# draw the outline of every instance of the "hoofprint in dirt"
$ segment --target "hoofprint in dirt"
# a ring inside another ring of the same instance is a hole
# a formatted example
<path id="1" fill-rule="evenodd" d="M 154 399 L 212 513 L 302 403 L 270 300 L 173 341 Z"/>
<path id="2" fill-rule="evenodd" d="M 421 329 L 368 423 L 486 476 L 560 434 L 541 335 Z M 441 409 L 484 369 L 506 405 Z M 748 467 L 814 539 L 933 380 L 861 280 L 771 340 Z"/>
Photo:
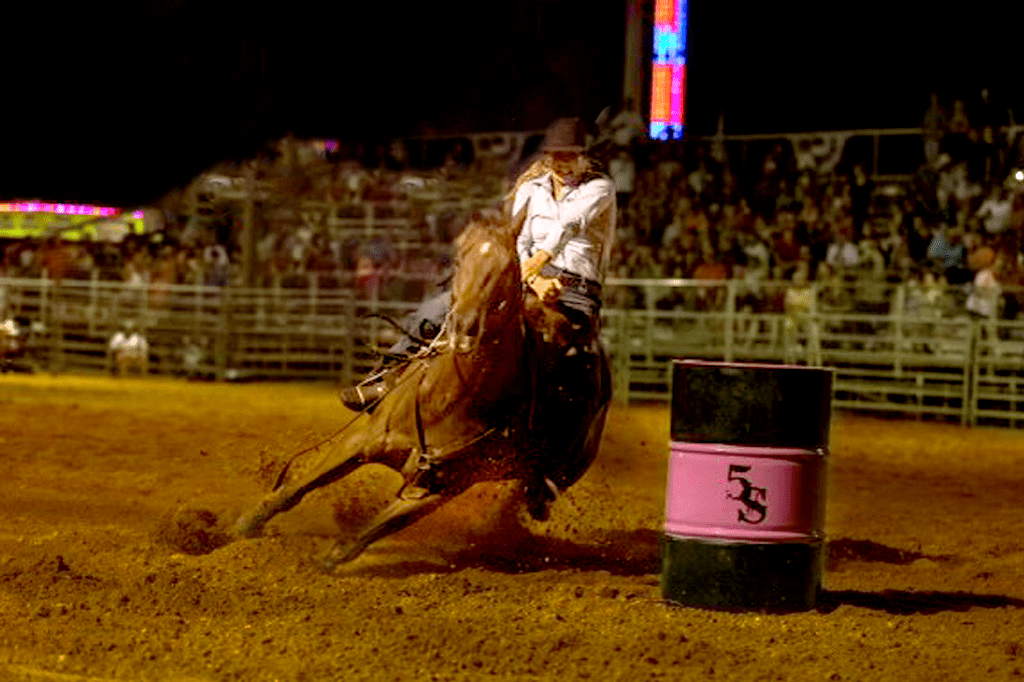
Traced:
<path id="1" fill-rule="evenodd" d="M 375 512 L 399 484 L 392 473 L 373 467 L 318 492 L 270 525 L 262 537 L 222 545 L 225 522 L 270 486 L 289 455 L 320 442 L 350 418 L 331 386 L 195 384 L 177 381 L 15 375 L 0 377 L 0 680 L 153 680 L 478 679 L 484 677 L 546 679 L 1017 679 L 1024 671 L 1024 546 L 1020 500 L 1024 494 L 1024 433 L 837 415 L 833 426 L 827 528 L 832 543 L 826 595 L 815 612 L 779 616 L 708 611 L 667 605 L 660 601 L 658 544 L 668 451 L 668 408 L 614 408 L 594 468 L 554 506 L 548 523 L 526 522 L 510 485 L 479 485 L 430 517 L 372 547 L 364 556 L 330 576 L 317 572 L 311 559 Z"/>

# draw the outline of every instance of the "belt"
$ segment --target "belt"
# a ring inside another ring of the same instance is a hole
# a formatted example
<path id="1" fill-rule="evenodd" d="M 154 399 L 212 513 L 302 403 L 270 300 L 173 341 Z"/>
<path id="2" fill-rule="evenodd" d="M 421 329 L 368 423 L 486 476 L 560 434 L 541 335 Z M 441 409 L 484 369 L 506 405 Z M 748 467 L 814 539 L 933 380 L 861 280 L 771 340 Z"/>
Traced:
<path id="1" fill-rule="evenodd" d="M 551 278 L 557 278 L 562 285 L 563 290 L 568 289 L 576 293 L 581 294 L 597 302 L 601 301 L 600 300 L 602 288 L 601 284 L 595 281 L 564 269 L 550 264 L 543 265 L 540 273 L 542 277 Z"/>

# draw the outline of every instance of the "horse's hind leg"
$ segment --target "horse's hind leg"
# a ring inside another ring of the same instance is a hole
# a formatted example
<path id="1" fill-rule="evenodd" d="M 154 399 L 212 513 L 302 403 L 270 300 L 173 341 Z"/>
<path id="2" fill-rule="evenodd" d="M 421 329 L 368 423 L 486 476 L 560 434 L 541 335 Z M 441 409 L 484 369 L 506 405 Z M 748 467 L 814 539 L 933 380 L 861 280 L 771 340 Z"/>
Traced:
<path id="1" fill-rule="evenodd" d="M 331 572 L 340 564 L 353 560 L 358 556 L 372 543 L 386 536 L 401 530 L 420 518 L 436 509 L 443 503 L 451 498 L 450 494 L 436 493 L 413 499 L 399 498 L 378 514 L 368 526 L 350 541 L 337 543 L 318 563 L 325 572 Z"/>
<path id="2" fill-rule="evenodd" d="M 278 514 L 289 510 L 299 503 L 304 496 L 315 489 L 332 483 L 348 475 L 364 463 L 362 459 L 353 455 L 339 462 L 325 461 L 304 479 L 284 485 L 267 495 L 252 509 L 241 516 L 235 523 L 235 534 L 244 537 L 252 537 L 258 535 L 265 524 Z"/>

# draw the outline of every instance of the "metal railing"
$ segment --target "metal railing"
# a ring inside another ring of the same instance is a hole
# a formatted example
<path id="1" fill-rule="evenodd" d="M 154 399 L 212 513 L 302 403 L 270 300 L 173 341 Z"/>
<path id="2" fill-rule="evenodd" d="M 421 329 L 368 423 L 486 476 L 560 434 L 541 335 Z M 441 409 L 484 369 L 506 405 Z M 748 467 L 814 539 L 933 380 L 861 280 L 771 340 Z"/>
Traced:
<path id="1" fill-rule="evenodd" d="M 923 289 L 909 285 L 844 283 L 798 287 L 786 283 L 706 282 L 690 280 L 612 280 L 607 281 L 603 339 L 612 363 L 616 398 L 622 402 L 670 400 L 671 360 L 685 358 L 801 364 L 834 368 L 836 408 L 1014 427 L 1024 423 L 1024 321 L 975 320 L 964 311 L 965 287 Z M 374 366 L 378 352 L 397 340 L 397 332 L 377 314 L 400 318 L 415 308 L 417 302 L 382 297 L 376 289 L 307 287 L 246 289 L 175 285 L 134 287 L 121 283 L 68 281 L 58 285 L 47 279 L 0 279 L 0 298 L 12 315 L 28 322 L 27 360 L 37 370 L 72 373 L 113 371 L 107 342 L 126 320 L 144 330 L 150 345 L 150 372 L 225 380 L 315 379 L 354 383 Z"/>

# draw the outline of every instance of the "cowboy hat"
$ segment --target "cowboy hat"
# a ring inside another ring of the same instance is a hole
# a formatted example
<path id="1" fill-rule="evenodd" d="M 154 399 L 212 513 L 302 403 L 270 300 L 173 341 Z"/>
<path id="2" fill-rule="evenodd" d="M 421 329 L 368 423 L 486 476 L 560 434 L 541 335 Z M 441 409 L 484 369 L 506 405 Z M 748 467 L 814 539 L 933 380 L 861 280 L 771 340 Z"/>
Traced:
<path id="1" fill-rule="evenodd" d="M 548 128 L 540 150 L 544 152 L 584 152 L 586 143 L 586 128 L 582 120 L 577 117 L 556 119 Z"/>

